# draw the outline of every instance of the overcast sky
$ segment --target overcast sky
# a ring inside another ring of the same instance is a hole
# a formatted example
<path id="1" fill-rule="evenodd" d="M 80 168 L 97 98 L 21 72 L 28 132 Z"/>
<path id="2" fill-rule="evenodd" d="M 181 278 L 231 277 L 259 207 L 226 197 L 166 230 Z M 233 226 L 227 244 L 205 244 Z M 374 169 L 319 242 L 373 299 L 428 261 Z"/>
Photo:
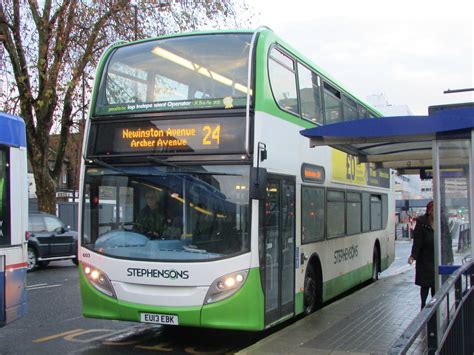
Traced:
<path id="1" fill-rule="evenodd" d="M 384 94 L 391 105 L 407 105 L 415 115 L 425 115 L 429 105 L 474 101 L 474 93 L 452 94 L 442 94 L 447 89 L 474 88 L 474 0 L 468 0 L 294 0 L 288 1 L 276 0 L 246 0 L 256 13 L 253 23 L 254 27 L 261 25 L 268 26 L 287 42 L 327 72 L 362 100 L 373 94 Z"/>

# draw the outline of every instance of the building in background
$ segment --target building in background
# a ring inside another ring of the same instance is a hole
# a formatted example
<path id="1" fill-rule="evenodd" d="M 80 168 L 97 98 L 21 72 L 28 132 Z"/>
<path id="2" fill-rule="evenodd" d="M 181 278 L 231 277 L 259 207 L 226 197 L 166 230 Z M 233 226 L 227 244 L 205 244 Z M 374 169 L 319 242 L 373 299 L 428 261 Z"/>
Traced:
<path id="1" fill-rule="evenodd" d="M 367 103 L 368 103 L 379 111 L 386 116 L 407 116 L 414 115 L 410 109 L 407 105 L 394 105 L 389 103 L 384 93 L 377 94 L 371 95 L 366 98 Z"/>
<path id="2" fill-rule="evenodd" d="M 424 199 L 428 199 L 432 197 L 432 184 L 431 180 L 422 181 L 418 175 L 400 175 L 395 177 L 395 188 L 396 200 Z M 366 98 L 367 102 L 379 111 L 386 116 L 409 116 L 414 114 L 407 105 L 396 105 L 390 104 L 384 93 L 372 95 Z"/>

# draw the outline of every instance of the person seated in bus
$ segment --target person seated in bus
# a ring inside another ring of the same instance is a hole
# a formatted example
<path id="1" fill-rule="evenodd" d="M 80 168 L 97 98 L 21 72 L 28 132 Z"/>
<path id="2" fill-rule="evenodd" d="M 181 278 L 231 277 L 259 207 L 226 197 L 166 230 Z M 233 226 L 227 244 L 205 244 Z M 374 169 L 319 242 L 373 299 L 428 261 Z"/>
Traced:
<path id="1" fill-rule="evenodd" d="M 139 213 L 135 222 L 137 230 L 141 233 L 153 239 L 160 238 L 164 235 L 165 225 L 165 218 L 161 211 L 159 207 L 159 193 L 155 190 L 148 190 L 145 194 L 146 205 Z"/>
<path id="2" fill-rule="evenodd" d="M 166 239 L 179 239 L 182 237 L 183 231 L 182 219 L 179 217 L 174 217 L 172 218 L 167 218 L 165 222 L 165 224 L 164 235 Z"/>

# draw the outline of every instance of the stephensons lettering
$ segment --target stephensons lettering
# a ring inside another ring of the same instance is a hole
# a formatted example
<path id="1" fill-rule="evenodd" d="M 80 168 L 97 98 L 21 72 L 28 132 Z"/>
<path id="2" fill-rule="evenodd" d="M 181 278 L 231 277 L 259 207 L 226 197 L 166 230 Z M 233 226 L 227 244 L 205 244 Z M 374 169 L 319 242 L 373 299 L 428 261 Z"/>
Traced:
<path id="1" fill-rule="evenodd" d="M 177 278 L 185 279 L 189 279 L 189 274 L 187 270 L 181 271 L 176 270 L 172 269 L 171 270 L 165 269 L 160 270 L 158 269 L 136 268 L 127 268 L 127 276 L 140 277 L 156 278 L 173 279 L 179 279 Z"/>

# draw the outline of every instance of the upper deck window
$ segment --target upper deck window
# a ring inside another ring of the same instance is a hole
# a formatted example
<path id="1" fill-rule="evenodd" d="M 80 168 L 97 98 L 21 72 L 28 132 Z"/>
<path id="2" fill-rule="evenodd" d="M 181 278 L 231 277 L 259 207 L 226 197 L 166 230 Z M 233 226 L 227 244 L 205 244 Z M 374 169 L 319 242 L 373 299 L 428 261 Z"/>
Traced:
<path id="1" fill-rule="evenodd" d="M 299 92 L 301 103 L 301 113 L 303 118 L 318 123 L 323 124 L 323 119 L 320 95 L 320 79 L 317 74 L 298 63 Z"/>
<path id="2" fill-rule="evenodd" d="M 295 63 L 293 59 L 275 48 L 272 48 L 270 53 L 269 68 L 269 76 L 274 98 L 280 108 L 299 115 L 295 67 Z"/>
<path id="3" fill-rule="evenodd" d="M 245 107 L 248 90 L 248 58 L 252 34 L 221 34 L 178 37 L 140 43 L 117 48 L 110 57 L 102 75 L 95 114 L 108 114 L 139 111 L 158 111 L 184 109 L 221 108 Z"/>
<path id="4" fill-rule="evenodd" d="M 338 122 L 343 120 L 341 105 L 341 92 L 332 86 L 325 82 L 324 83 L 324 93 L 325 115 L 325 123 L 329 124 Z"/>

